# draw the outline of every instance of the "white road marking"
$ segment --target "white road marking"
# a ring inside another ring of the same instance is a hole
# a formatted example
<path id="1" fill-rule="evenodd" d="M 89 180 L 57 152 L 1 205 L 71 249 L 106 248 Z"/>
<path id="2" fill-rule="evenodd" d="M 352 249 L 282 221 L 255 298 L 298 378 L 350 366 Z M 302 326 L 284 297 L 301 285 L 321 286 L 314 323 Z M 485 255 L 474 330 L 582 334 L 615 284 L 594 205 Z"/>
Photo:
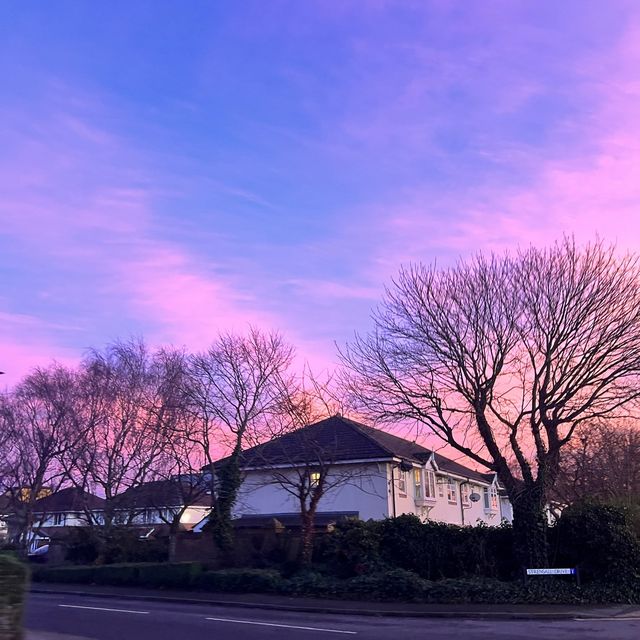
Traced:
<path id="1" fill-rule="evenodd" d="M 333 629 L 291 625 L 275 623 L 263 622 L 244 620 L 219 618 L 207 617 L 207 620 L 223 622 L 243 624 L 263 626 L 284 628 L 301 630 L 316 631 L 344 634 L 356 635 L 359 632 L 353 631 L 341 630 Z"/>
<path id="2" fill-rule="evenodd" d="M 590 622 L 597 621 L 635 621 L 640 620 L 640 616 L 626 616 L 622 614 L 620 616 L 614 617 L 577 617 L 573 619 L 576 621 L 586 621 Z"/>
<path id="3" fill-rule="evenodd" d="M 57 606 L 65 608 L 84 609 L 93 610 L 113 612 L 130 613 L 137 614 L 149 614 L 149 611 L 125 610 L 118 609 L 99 607 L 86 606 L 76 605 L 72 605 L 60 604 Z"/>

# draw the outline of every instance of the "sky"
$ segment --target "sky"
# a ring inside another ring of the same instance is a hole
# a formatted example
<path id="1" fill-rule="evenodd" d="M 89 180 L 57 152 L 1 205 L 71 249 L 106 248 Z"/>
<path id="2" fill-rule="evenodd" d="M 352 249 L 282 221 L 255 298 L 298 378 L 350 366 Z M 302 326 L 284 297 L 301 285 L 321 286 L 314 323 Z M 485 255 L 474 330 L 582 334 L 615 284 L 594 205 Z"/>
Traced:
<path id="1" fill-rule="evenodd" d="M 108 2 L 4 0 L 0 5 L 0 361 L 3 385 L 13 386 L 31 368 L 53 360 L 73 365 L 91 347 L 99 347 L 116 338 L 143 335 L 148 342 L 204 349 L 221 330 L 244 331 L 249 325 L 280 330 L 316 370 L 330 370 L 336 362 L 335 347 L 371 326 L 370 313 L 400 265 L 418 261 L 448 264 L 477 252 L 549 244 L 568 233 L 585 242 L 598 235 L 625 250 L 640 250 L 640 4 L 632 0 L 464 0 L 328 0 L 112 1 Z"/>

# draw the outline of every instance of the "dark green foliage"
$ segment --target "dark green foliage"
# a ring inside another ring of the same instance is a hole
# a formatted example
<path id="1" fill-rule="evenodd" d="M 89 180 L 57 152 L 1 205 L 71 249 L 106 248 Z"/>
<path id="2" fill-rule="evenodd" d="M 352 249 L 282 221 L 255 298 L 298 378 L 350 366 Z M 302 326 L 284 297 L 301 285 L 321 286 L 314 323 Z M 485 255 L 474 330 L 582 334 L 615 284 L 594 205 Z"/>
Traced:
<path id="1" fill-rule="evenodd" d="M 0 640 L 20 640 L 22 636 L 22 615 L 24 598 L 28 577 L 28 570 L 20 561 L 10 554 L 1 553 L 0 558 Z"/>
<path id="2" fill-rule="evenodd" d="M 138 567 L 137 582 L 137 586 L 165 588 L 185 588 L 195 586 L 199 577 L 203 571 L 203 567 L 200 563 L 186 562 L 181 563 L 166 563 L 141 565 Z"/>
<path id="3" fill-rule="evenodd" d="M 98 541 L 96 535 L 92 529 L 85 527 L 79 527 L 70 529 L 68 538 L 66 542 L 66 560 L 74 564 L 89 564 L 94 562 L 98 556 Z"/>
<path id="4" fill-rule="evenodd" d="M 351 578 L 344 586 L 345 595 L 359 597 L 368 598 L 375 594 L 374 599 L 408 601 L 422 601 L 429 588 L 431 583 L 421 578 L 415 573 L 401 569 L 394 569 L 387 571 L 368 574 Z"/>
<path id="5" fill-rule="evenodd" d="M 32 572 L 32 578 L 34 582 L 76 583 L 83 584 L 90 584 L 95 582 L 94 578 L 95 566 L 79 566 L 49 567 L 45 566 L 43 567 L 33 567 Z"/>
<path id="6" fill-rule="evenodd" d="M 534 577 L 524 583 L 513 550 L 513 530 L 509 525 L 465 527 L 429 522 L 423 523 L 411 515 L 377 522 L 348 521 L 338 524 L 333 532 L 317 545 L 318 570 L 293 573 L 279 569 L 240 569 L 205 571 L 200 563 L 119 564 L 87 567 L 34 568 L 34 580 L 158 587 L 241 593 L 247 592 L 396 601 L 507 603 L 640 603 L 640 546 L 628 508 L 601 504 L 580 504 L 566 509 L 557 526 L 551 528 L 552 566 L 580 566 L 584 586 L 578 587 L 570 577 Z"/>
<path id="7" fill-rule="evenodd" d="M 99 555 L 100 544 L 104 544 L 104 564 L 135 562 L 160 562 L 166 560 L 168 555 L 168 539 L 141 539 L 137 532 L 126 528 L 114 529 L 107 540 L 98 539 L 99 530 L 86 527 L 79 527 L 70 531 L 70 536 L 67 542 L 66 560 L 75 564 L 87 564 L 95 562 Z"/>
<path id="8" fill-rule="evenodd" d="M 321 559 L 329 564 L 337 575 L 344 577 L 368 572 L 381 566 L 379 523 L 374 521 L 347 520 L 337 524 L 335 529 L 321 550 Z"/>
<path id="9" fill-rule="evenodd" d="M 585 502 L 575 504 L 564 510 L 552 536 L 558 563 L 567 566 L 578 566 L 585 581 L 596 580 L 603 583 L 624 584 L 636 584 L 640 578 L 640 541 L 633 527 L 632 513 L 627 507 Z"/>
<path id="10" fill-rule="evenodd" d="M 288 595 L 307 596 L 321 596 L 328 597 L 340 595 L 342 592 L 340 588 L 342 581 L 315 571 L 309 571 L 307 570 L 292 576 L 282 582 L 281 593 Z"/>
<path id="11" fill-rule="evenodd" d="M 231 569 L 227 570 L 203 572 L 199 577 L 196 584 L 198 588 L 209 591 L 240 593 L 267 593 L 280 591 L 282 579 L 278 571 L 259 569 Z"/>
<path id="12" fill-rule="evenodd" d="M 134 581 L 130 586 L 150 586 L 232 593 L 273 593 L 359 600 L 410 601 L 436 603 L 518 603 L 580 604 L 640 603 L 640 585 L 634 585 L 591 583 L 579 588 L 570 580 L 547 578 L 532 579 L 525 584 L 521 581 L 507 582 L 484 578 L 443 579 L 436 581 L 425 580 L 414 573 L 400 569 L 380 571 L 344 579 L 340 579 L 315 572 L 305 572 L 285 580 L 278 572 L 269 570 L 242 570 L 204 571 L 198 563 L 163 565 L 122 565 L 56 568 L 39 567 L 34 570 L 34 579 L 49 582 L 90 583 L 123 585 L 130 579 Z"/>
<path id="13" fill-rule="evenodd" d="M 60 567 L 42 567 L 34 568 L 33 575 L 34 581 L 125 586 L 166 587 L 188 588 L 194 585 L 197 577 L 202 571 L 202 565 L 198 563 L 155 563 L 141 564 L 124 564 Z"/>
<path id="14" fill-rule="evenodd" d="M 519 574 L 513 553 L 512 532 L 510 525 L 465 527 L 434 522 L 423 523 L 414 515 L 403 515 L 381 521 L 349 521 L 338 524 L 328 543 L 324 545 L 322 561 L 335 569 L 336 574 L 346 577 L 383 569 L 399 568 L 414 572 L 426 579 L 433 580 L 466 576 L 481 576 L 505 579 L 510 579 Z"/>
<path id="15" fill-rule="evenodd" d="M 138 567 L 134 565 L 124 564 L 113 564 L 111 565 L 104 565 L 96 568 L 93 573 L 93 582 L 102 585 L 131 586 L 137 584 Z"/>

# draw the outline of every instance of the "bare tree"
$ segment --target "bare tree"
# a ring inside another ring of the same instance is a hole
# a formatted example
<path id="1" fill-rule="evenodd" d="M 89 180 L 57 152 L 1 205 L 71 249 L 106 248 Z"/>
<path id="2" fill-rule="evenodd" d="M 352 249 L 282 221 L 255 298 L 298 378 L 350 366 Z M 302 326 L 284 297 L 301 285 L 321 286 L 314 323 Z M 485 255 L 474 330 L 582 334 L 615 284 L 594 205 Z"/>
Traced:
<path id="1" fill-rule="evenodd" d="M 74 372 L 60 365 L 55 364 L 47 368 L 37 368 L 18 384 L 12 393 L 6 394 L 0 399 L 0 428 L 4 434 L 3 461 L 4 493 L 9 499 L 14 519 L 18 529 L 18 542 L 26 549 L 34 527 L 34 508 L 37 500 L 45 494 L 55 491 L 66 479 L 66 473 L 60 462 L 61 458 L 76 445 L 81 436 L 83 426 L 78 419 L 83 398 L 78 393 L 77 378 Z"/>
<path id="2" fill-rule="evenodd" d="M 258 466 L 265 475 L 264 484 L 276 486 L 293 497 L 299 508 L 301 528 L 300 562 L 302 566 L 309 566 L 312 560 L 316 513 L 323 497 L 347 485 L 357 485 L 361 487 L 367 476 L 359 465 L 341 464 L 340 454 L 344 450 L 337 438 L 326 438 L 326 432 L 311 425 L 323 419 L 342 414 L 345 410 L 345 403 L 331 377 L 322 383 L 307 370 L 296 384 L 283 399 L 284 404 L 269 423 L 270 440 L 252 450 L 252 464 Z"/>
<path id="3" fill-rule="evenodd" d="M 164 439 L 161 452 L 151 471 L 149 486 L 151 490 L 146 492 L 148 506 L 154 510 L 161 521 L 169 526 L 169 545 L 168 556 L 170 562 L 175 559 L 177 538 L 182 526 L 182 520 L 186 512 L 193 506 L 206 506 L 211 510 L 212 500 L 208 482 L 203 478 L 202 469 L 206 464 L 207 460 L 203 453 L 203 447 L 198 438 L 202 433 L 200 418 L 190 410 L 187 397 L 184 393 L 187 370 L 187 357 L 184 351 L 165 349 L 156 354 L 157 365 L 161 368 L 164 420 Z"/>
<path id="4" fill-rule="evenodd" d="M 121 496 L 125 490 L 140 485 L 148 479 L 165 443 L 166 421 L 170 415 L 165 405 L 162 387 L 162 371 L 141 339 L 127 342 L 113 342 L 102 352 L 93 350 L 82 364 L 82 389 L 92 408 L 93 416 L 79 444 L 65 456 L 65 465 L 74 484 L 86 492 L 100 494 L 105 500 L 104 512 L 98 514 L 87 505 L 85 512 L 87 522 L 99 535 L 99 542 L 106 542 L 116 526 L 130 524 L 136 514 L 120 505 Z"/>
<path id="5" fill-rule="evenodd" d="M 581 425 L 576 431 L 576 435 L 568 445 L 562 457 L 559 475 L 551 490 L 551 497 L 562 505 L 581 500 L 598 500 L 611 501 L 629 504 L 640 504 L 640 432 L 634 424 L 622 420 L 614 427 L 606 423 L 588 424 Z"/>
<path id="6" fill-rule="evenodd" d="M 619 256 L 614 249 L 598 242 L 579 249 L 570 238 L 547 249 L 530 248 L 513 254 L 480 256 L 447 269 L 418 265 L 403 269 L 375 314 L 373 333 L 357 339 L 342 352 L 351 392 L 359 408 L 380 421 L 413 420 L 476 463 L 496 472 L 513 505 L 516 547 L 524 565 L 539 566 L 547 562 L 545 503 L 559 472 L 561 451 L 581 424 L 611 418 L 638 398 L 640 363 L 640 269 L 636 255 Z"/>
<path id="7" fill-rule="evenodd" d="M 208 475 L 212 506 L 210 525 L 213 537 L 221 548 L 229 549 L 232 543 L 231 516 L 241 482 L 239 458 L 246 441 L 253 442 L 264 428 L 268 418 L 281 404 L 283 394 L 288 387 L 289 368 L 293 358 L 293 349 L 285 343 L 281 335 L 274 332 L 266 334 L 252 328 L 247 335 L 221 334 L 216 341 L 207 351 L 188 357 L 187 382 L 184 389 L 197 429 L 186 436 L 197 443 L 210 471 Z M 230 452 L 225 465 L 217 470 L 214 464 L 223 446 Z"/>

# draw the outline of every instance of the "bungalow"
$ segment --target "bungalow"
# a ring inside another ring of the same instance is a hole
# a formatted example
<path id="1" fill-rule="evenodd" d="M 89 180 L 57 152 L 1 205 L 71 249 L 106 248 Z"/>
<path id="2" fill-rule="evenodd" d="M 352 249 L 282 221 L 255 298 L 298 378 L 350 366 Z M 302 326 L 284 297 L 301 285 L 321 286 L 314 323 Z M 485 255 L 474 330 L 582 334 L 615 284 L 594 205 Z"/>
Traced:
<path id="1" fill-rule="evenodd" d="M 181 530 L 189 530 L 207 514 L 211 507 L 211 500 L 210 495 L 206 493 L 200 480 L 186 479 L 180 481 L 174 479 L 147 482 L 130 488 L 118 495 L 117 508 L 121 515 L 120 519 L 127 524 L 133 526 L 147 526 L 157 527 L 171 524 L 177 520 Z"/>
<path id="2" fill-rule="evenodd" d="M 299 499 L 292 487 L 298 486 L 303 472 L 308 474 L 311 487 L 324 474 L 326 490 L 318 505 L 318 512 L 355 513 L 361 519 L 379 519 L 405 514 L 414 514 L 423 519 L 463 525 L 482 523 L 493 525 L 512 520 L 512 509 L 494 474 L 474 470 L 416 443 L 337 415 L 246 450 L 242 453 L 241 466 L 244 477 L 234 515 L 240 517 L 251 515 L 269 516 L 300 513 Z M 214 469 L 224 465 L 228 459 L 223 459 L 214 465 Z"/>

